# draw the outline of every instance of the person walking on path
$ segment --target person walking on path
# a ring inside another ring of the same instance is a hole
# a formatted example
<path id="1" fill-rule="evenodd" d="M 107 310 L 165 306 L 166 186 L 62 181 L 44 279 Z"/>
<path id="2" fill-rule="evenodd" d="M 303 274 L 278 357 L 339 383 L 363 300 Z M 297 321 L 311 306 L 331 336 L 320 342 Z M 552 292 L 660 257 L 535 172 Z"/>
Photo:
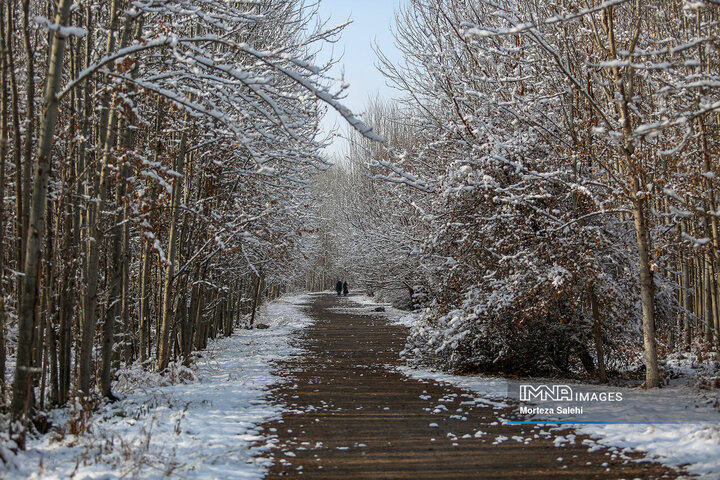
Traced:
<path id="1" fill-rule="evenodd" d="M 343 292 L 344 296 L 347 296 L 349 290 L 347 281 L 344 281 L 342 287 Z"/>
<path id="2" fill-rule="evenodd" d="M 338 280 L 336 284 L 336 291 L 338 296 L 340 296 L 342 292 L 343 288 L 343 284 L 341 280 Z"/>

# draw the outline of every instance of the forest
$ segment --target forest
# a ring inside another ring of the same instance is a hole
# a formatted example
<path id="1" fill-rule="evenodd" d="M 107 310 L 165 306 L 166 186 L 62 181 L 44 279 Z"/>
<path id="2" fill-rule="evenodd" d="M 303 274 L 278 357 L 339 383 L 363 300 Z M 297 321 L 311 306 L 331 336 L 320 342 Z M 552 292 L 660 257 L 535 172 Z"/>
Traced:
<path id="1" fill-rule="evenodd" d="M 606 380 L 634 374 L 649 389 L 664 384 L 663 362 L 689 353 L 714 362 L 720 338 L 720 264 L 718 130 L 720 125 L 719 4 L 712 0 L 408 0 L 396 14 L 395 37 L 403 61 L 392 62 L 378 45 L 379 67 L 400 95 L 394 102 L 376 98 L 359 117 L 341 104 L 347 85 L 328 74 L 334 60 L 318 64 L 318 51 L 336 41 L 344 29 L 319 20 L 315 3 L 296 0 L 56 0 L 5 0 L 0 13 L 0 403 L 15 442 L 22 449 L 27 431 L 43 431 L 45 410 L 77 401 L 89 408 L 100 399 L 112 400 L 116 371 L 132 363 L 162 373 L 188 363 L 210 339 L 252 326 L 258 304 L 293 289 L 325 290 L 343 275 L 367 293 L 421 313 L 421 322 L 412 328 L 403 354 L 409 361 L 462 373 L 544 374 Z M 329 138 L 319 122 L 329 108 L 346 119 L 350 146 L 340 158 L 325 154 Z"/>
<path id="2" fill-rule="evenodd" d="M 311 252 L 312 212 L 307 187 L 314 173 L 328 168 L 330 162 L 321 156 L 318 123 L 327 105 L 340 111 L 358 130 L 373 139 L 372 131 L 336 101 L 343 88 L 332 91 L 324 70 L 312 62 L 319 43 L 332 41 L 341 28 L 323 28 L 313 22 L 313 8 L 298 2 L 137 1 L 85 2 L 43 2 L 26 0 L 2 2 L 0 119 L 3 135 L 0 153 L 0 257 L 3 272 L 0 311 L 0 374 L 3 404 L 10 411 L 20 447 L 29 418 L 42 430 L 42 410 L 77 397 L 88 402 L 95 394 L 113 400 L 112 383 L 117 366 L 137 362 L 163 372 L 170 364 L 187 362 L 193 350 L 203 348 L 208 338 L 230 334 L 241 316 L 253 315 L 262 292 L 271 297 L 296 280 L 291 275 Z"/>
<path id="3" fill-rule="evenodd" d="M 718 3 L 707 1 L 536 1 L 412 0 L 397 12 L 395 37 L 404 61 L 393 63 L 379 51 L 381 70 L 402 96 L 395 103 L 377 99 L 369 104 L 367 119 L 387 141 L 382 145 L 357 137 L 347 155 L 348 167 L 323 173 L 323 190 L 343 198 L 345 215 L 335 215 L 328 227 L 351 254 L 339 256 L 340 267 L 359 272 L 368 292 L 378 292 L 399 305 L 422 310 L 422 322 L 413 328 L 404 353 L 409 361 L 463 373 L 486 372 L 590 378 L 604 383 L 610 376 L 642 379 L 647 389 L 661 386 L 665 361 L 692 358 L 714 363 L 719 338 L 718 271 L 718 86 Z"/>

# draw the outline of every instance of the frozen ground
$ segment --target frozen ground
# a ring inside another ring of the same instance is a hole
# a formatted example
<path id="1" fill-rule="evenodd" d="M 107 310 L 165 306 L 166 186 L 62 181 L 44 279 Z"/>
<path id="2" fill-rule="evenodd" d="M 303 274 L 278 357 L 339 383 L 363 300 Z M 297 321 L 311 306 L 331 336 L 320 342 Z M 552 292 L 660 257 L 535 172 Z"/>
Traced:
<path id="1" fill-rule="evenodd" d="M 176 367 L 171 379 L 134 368 L 124 371 L 114 389 L 124 397 L 121 401 L 101 407 L 88 422 L 88 432 L 78 436 L 67 433 L 72 416 L 77 423 L 78 412 L 57 411 L 53 413 L 53 423 L 65 426 L 63 433 L 55 433 L 31 441 L 28 450 L 15 457 L 8 471 L 0 471 L 0 478 L 54 478 L 103 479 L 126 478 L 222 478 L 261 479 L 269 461 L 256 455 L 269 447 L 252 447 L 266 444 L 267 437 L 258 425 L 272 418 L 280 418 L 281 408 L 266 402 L 266 388 L 277 380 L 272 371 L 272 361 L 303 353 L 289 344 L 292 334 L 309 322 L 297 307 L 311 296 L 284 297 L 266 306 L 259 321 L 272 327 L 266 330 L 239 330 L 230 338 L 218 339 L 202 352 L 191 369 Z M 688 472 L 709 479 L 720 479 L 720 414 L 679 381 L 670 387 L 650 392 L 627 388 L 619 389 L 642 400 L 620 409 L 610 408 L 601 412 L 606 420 L 619 423 L 543 427 L 552 432 L 559 447 L 575 438 L 567 428 L 592 436 L 596 441 L 586 444 L 590 449 L 596 444 L 642 452 L 669 465 L 685 465 Z M 446 382 L 474 391 L 490 406 L 508 405 L 508 382 L 504 379 L 481 376 L 456 376 L 404 366 L 401 371 L 408 376 Z M 621 424 L 630 417 L 640 421 L 668 410 L 688 412 L 687 419 L 699 411 L 707 421 L 670 424 Z M 376 312 L 377 304 L 368 298 L 360 299 L 362 314 L 387 315 L 392 321 L 409 325 L 414 318 L 385 304 L 385 312 Z"/>
<path id="2" fill-rule="evenodd" d="M 649 457 L 671 466 L 685 466 L 686 472 L 708 479 L 720 479 L 720 411 L 707 397 L 687 386 L 688 377 L 674 380 L 670 385 L 658 390 L 648 391 L 637 388 L 605 387 L 594 385 L 581 385 L 584 391 L 620 390 L 628 401 L 617 404 L 607 404 L 595 409 L 593 416 L 586 419 L 592 421 L 604 421 L 609 423 L 576 424 L 558 426 L 548 425 L 558 435 L 565 429 L 572 428 L 578 433 L 590 435 L 597 444 L 633 451 L 643 451 Z M 478 375 L 474 376 L 459 376 L 415 368 L 405 367 L 400 370 L 409 377 L 430 379 L 448 383 L 474 391 L 483 397 L 487 403 L 500 405 L 508 403 L 509 381 L 501 378 Z M 414 322 L 413 316 L 384 304 L 385 313 L 391 321 L 409 326 Z M 370 297 L 357 299 L 363 306 L 363 313 L 372 312 L 377 305 Z M 560 446 L 567 441 L 574 441 L 574 435 L 561 436 L 556 443 Z M 531 379 L 531 383 L 568 383 L 555 380 Z M 661 423 L 662 418 L 674 423 Z M 587 441 L 590 448 L 594 445 Z"/>
<path id="3" fill-rule="evenodd" d="M 279 299 L 265 307 L 259 320 L 271 327 L 263 330 L 237 330 L 233 337 L 217 339 L 201 353 L 192 369 L 175 368 L 173 384 L 165 377 L 132 369 L 124 372 L 114 389 L 123 396 L 122 401 L 102 406 L 90 421 L 89 432 L 83 435 L 53 434 L 29 442 L 28 450 L 15 457 L 9 471 L 0 471 L 0 477 L 58 479 L 164 478 L 170 476 L 182 478 L 260 479 L 264 474 L 267 461 L 253 456 L 267 447 L 253 448 L 253 444 L 264 442 L 266 436 L 258 425 L 280 415 L 280 408 L 266 402 L 266 388 L 278 379 L 272 374 L 272 362 L 302 353 L 290 345 L 291 334 L 305 325 L 310 320 L 299 312 L 298 305 L 307 300 L 307 295 Z M 67 426 L 71 415 L 64 411 L 56 411 L 53 419 L 56 424 Z"/>

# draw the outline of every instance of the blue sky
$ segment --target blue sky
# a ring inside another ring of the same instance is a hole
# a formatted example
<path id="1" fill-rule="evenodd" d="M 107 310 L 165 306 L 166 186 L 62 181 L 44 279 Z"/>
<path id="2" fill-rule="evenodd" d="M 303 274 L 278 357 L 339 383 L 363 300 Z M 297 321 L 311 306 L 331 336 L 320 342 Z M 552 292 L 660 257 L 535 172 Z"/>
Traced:
<path id="1" fill-rule="evenodd" d="M 344 104 L 356 114 L 362 112 L 369 98 L 377 94 L 385 98 L 391 98 L 395 92 L 385 85 L 385 80 L 375 67 L 376 57 L 372 47 L 375 41 L 386 56 L 394 60 L 398 57 L 390 27 L 394 24 L 394 11 L 403 0 L 320 0 L 319 13 L 323 19 L 329 19 L 328 28 L 342 23 L 350 19 L 353 23 L 346 27 L 339 42 L 335 46 L 335 58 L 345 52 L 332 73 L 334 77 L 339 77 L 344 69 L 345 81 L 350 84 Z M 338 125 L 341 133 L 346 131 L 345 122 L 331 109 L 323 120 L 324 130 L 330 130 L 333 125 Z M 328 150 L 329 154 L 342 153 L 345 145 L 344 140 L 336 138 Z"/>

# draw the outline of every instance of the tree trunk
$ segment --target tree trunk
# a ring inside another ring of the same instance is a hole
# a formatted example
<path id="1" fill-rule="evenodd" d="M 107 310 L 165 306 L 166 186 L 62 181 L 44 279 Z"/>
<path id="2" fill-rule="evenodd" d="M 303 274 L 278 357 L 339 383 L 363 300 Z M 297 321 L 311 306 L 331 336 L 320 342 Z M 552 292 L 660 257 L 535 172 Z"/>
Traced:
<path id="1" fill-rule="evenodd" d="M 23 154 L 23 204 L 21 238 L 25 239 L 28 232 L 31 173 L 32 154 L 35 120 L 35 85 L 34 50 L 31 40 L 30 11 L 30 0 L 23 0 L 22 7 L 22 17 L 23 43 L 25 52 L 27 73 L 25 85 L 26 95 L 25 140 Z"/>
<path id="2" fill-rule="evenodd" d="M 72 232 L 76 227 L 73 209 L 70 202 L 65 202 L 65 226 L 63 236 L 64 266 L 59 315 L 58 354 L 58 387 L 57 402 L 63 405 L 69 392 L 71 367 L 72 323 L 74 304 L 76 261 L 73 257 L 73 239 Z"/>
<path id="3" fill-rule="evenodd" d="M 193 315 L 194 326 L 193 343 L 193 347 L 196 349 L 204 348 L 204 340 L 206 333 L 205 327 L 207 322 L 204 319 L 202 314 L 204 307 L 206 293 L 201 283 L 198 283 L 197 288 L 197 303 Z M 203 280 L 205 275 L 205 268 L 204 266 L 199 269 L 198 280 Z"/>
<path id="4" fill-rule="evenodd" d="M 260 299 L 262 283 L 262 273 L 257 276 L 256 286 L 254 294 L 252 309 L 251 317 L 249 323 L 249 328 L 253 328 L 255 319 L 256 312 Z"/>
<path id="5" fill-rule="evenodd" d="M 597 298 L 594 291 L 591 290 L 590 296 L 594 327 L 594 336 L 596 351 L 597 369 L 600 382 L 606 383 L 607 381 L 602 334 L 602 323 Z"/>
<path id="6" fill-rule="evenodd" d="M 44 114 L 41 124 L 31 202 L 28 234 L 25 244 L 25 255 L 24 276 L 22 282 L 22 304 L 19 312 L 17 362 L 11 411 L 18 430 L 16 440 L 21 449 L 25 446 L 25 425 L 31 398 L 33 354 L 32 349 L 34 328 L 38 324 L 37 313 L 38 289 L 41 246 L 44 233 L 47 190 L 50 170 L 51 152 L 58 113 L 59 104 L 56 95 L 60 88 L 66 39 L 58 30 L 53 36 L 50 52 L 44 99 Z M 59 0 L 55 21 L 59 25 L 65 25 L 69 15 L 73 0 Z"/>
<path id="7" fill-rule="evenodd" d="M 199 303 L 200 303 L 200 287 L 198 282 L 195 282 L 191 290 L 191 296 L 188 314 L 184 319 L 183 327 L 181 331 L 182 345 L 182 355 L 186 360 L 192 352 L 193 343 L 193 339 L 197 332 L 196 327 L 196 321 Z"/>
<path id="8" fill-rule="evenodd" d="M 7 22 L 5 45 L 8 51 L 7 62 L 12 103 L 13 137 L 14 141 L 13 156 L 15 167 L 15 216 L 14 220 L 15 238 L 15 269 L 20 272 L 24 266 L 24 244 L 25 238 L 22 234 L 23 201 L 22 157 L 21 152 L 22 138 L 20 124 L 20 101 L 15 70 L 13 41 L 14 37 L 14 12 L 13 5 L 9 2 L 5 2 Z M 19 310 L 21 303 L 22 278 L 18 275 L 15 280 L 15 290 L 16 306 Z"/>
<path id="9" fill-rule="evenodd" d="M 93 338 L 97 321 L 98 289 L 98 270 L 100 245 L 103 236 L 101 229 L 101 214 L 105 206 L 107 191 L 109 187 L 109 164 L 115 145 L 119 115 L 117 107 L 117 99 L 118 93 L 116 92 L 111 103 L 112 107 L 106 117 L 104 110 L 100 123 L 100 144 L 102 148 L 102 156 L 100 176 L 96 190 L 97 198 L 90 205 L 88 212 L 88 225 L 91 236 L 88 240 L 87 267 L 87 282 L 83 323 L 80 361 L 79 389 L 88 396 L 91 390 L 92 354 Z M 119 0 L 113 0 L 111 8 L 111 27 L 108 33 L 108 39 L 107 52 L 112 51 L 115 42 L 114 38 L 117 22 L 117 11 L 119 7 Z M 122 33 L 121 48 L 128 44 L 131 18 L 128 19 Z M 106 335 L 104 332 L 103 351 L 105 351 L 105 343 Z M 101 388 L 108 386 L 103 384 L 101 379 Z M 105 327 L 114 328 L 106 323 Z"/>
<path id="10" fill-rule="evenodd" d="M 129 247 L 130 233 L 129 225 L 130 223 L 129 201 L 125 201 L 123 207 L 122 246 L 121 269 L 121 298 L 120 321 L 124 328 L 124 349 L 123 356 L 126 364 L 130 364 L 134 359 L 135 344 L 134 337 L 134 326 L 130 316 L 130 263 L 131 255 Z M 123 180 L 127 179 L 127 171 L 123 176 Z"/>
<path id="11" fill-rule="evenodd" d="M 654 388 L 659 386 L 659 372 L 657 360 L 655 329 L 655 290 L 650 256 L 651 248 L 650 238 L 645 215 L 645 199 L 636 197 L 633 212 L 635 229 L 639 252 L 639 271 L 642 312 L 642 324 L 646 372 L 646 388 Z M 633 187 L 635 192 L 640 191 L 640 182 L 636 175 L 633 179 Z"/>
<path id="12" fill-rule="evenodd" d="M 150 354 L 149 344 L 150 330 L 150 314 L 149 310 L 151 277 L 151 268 L 152 244 L 150 240 L 145 240 L 143 243 L 140 292 L 139 299 L 140 303 L 139 308 L 139 342 L 140 358 L 141 362 L 145 362 Z M 150 197 L 152 206 L 149 215 L 148 223 L 152 226 L 154 217 L 154 211 L 155 187 L 151 189 Z"/>
<path id="13" fill-rule="evenodd" d="M 141 362 L 145 362 L 150 355 L 149 343 L 150 331 L 150 317 L 149 313 L 151 264 L 152 250 L 153 245 L 150 239 L 143 240 L 143 246 L 139 302 L 139 342 L 140 358 Z M 160 132 L 162 128 L 162 121 L 164 117 L 164 103 L 161 97 L 158 97 L 156 105 L 158 114 L 155 121 L 154 131 L 155 141 L 154 162 L 157 163 L 161 152 L 162 144 L 160 140 Z M 152 228 L 155 216 L 156 188 L 153 184 L 150 190 L 150 210 L 148 214 L 148 223 Z"/>
<path id="14" fill-rule="evenodd" d="M 111 254 L 109 260 L 109 283 L 108 288 L 110 292 L 108 296 L 108 304 L 106 305 L 103 334 L 101 371 L 99 382 L 102 395 L 112 400 L 116 399 L 111 390 L 112 382 L 112 369 L 115 341 L 115 325 L 120 315 L 122 283 L 122 258 L 124 253 L 122 249 L 122 237 L 121 212 L 125 210 L 121 206 L 125 193 L 125 186 L 126 182 L 123 173 L 117 180 L 115 196 L 115 214 L 113 218 L 110 233 Z M 124 172 L 126 167 L 121 166 L 119 171 Z"/>
<path id="15" fill-rule="evenodd" d="M 57 220 L 60 215 L 49 215 L 46 222 L 44 266 L 45 270 L 42 276 L 44 284 L 39 293 L 41 299 L 38 303 L 41 310 L 36 334 L 37 338 L 35 350 L 42 353 L 42 358 L 37 360 L 35 367 L 41 370 L 39 401 L 41 410 L 45 408 L 48 363 L 52 372 L 57 373 L 56 363 L 51 363 L 56 360 L 56 340 L 54 334 L 54 316 L 53 297 L 52 293 L 55 289 L 55 271 L 54 267 L 57 249 L 58 232 L 53 230 L 53 222 L 59 227 Z M 48 199 L 45 211 L 52 211 L 52 203 Z M 51 391 L 57 394 L 57 389 Z M 59 196 L 62 197 L 62 189 Z"/>
<path id="16" fill-rule="evenodd" d="M 704 266 L 703 309 L 703 315 L 705 334 L 705 341 L 708 347 L 712 344 L 713 338 L 713 333 L 714 319 L 712 297 L 712 289 L 713 285 L 711 264 L 712 260 L 709 252 L 704 255 L 705 261 Z"/>
<path id="17" fill-rule="evenodd" d="M 692 291 L 690 283 L 691 268 L 692 264 L 687 257 L 681 254 L 680 258 L 681 278 L 681 285 L 683 312 L 683 345 L 685 349 L 689 348 L 691 341 L 691 322 L 690 317 L 693 306 Z M 680 225 L 682 232 L 686 230 L 685 221 L 682 221 Z"/>
<path id="18" fill-rule="evenodd" d="M 172 207 L 168 245 L 168 250 L 163 293 L 162 318 L 160 337 L 158 344 L 158 371 L 164 370 L 169 362 L 169 336 L 172 325 L 172 318 L 173 294 L 172 287 L 174 278 L 177 250 L 178 222 L 183 181 L 183 173 L 185 160 L 187 136 L 187 122 L 190 116 L 186 115 L 179 147 L 175 161 L 176 169 L 179 175 L 173 180 Z"/>
<path id="19" fill-rule="evenodd" d="M 5 271 L 4 243 L 5 223 L 5 169 L 8 140 L 8 102 L 7 79 L 8 67 L 7 58 L 9 54 L 6 43 L 5 20 L 5 9 L 0 6 L 0 273 Z M 0 397 L 5 399 L 6 387 L 5 375 L 6 371 L 6 326 L 4 296 L 4 290 L 0 281 Z"/>

